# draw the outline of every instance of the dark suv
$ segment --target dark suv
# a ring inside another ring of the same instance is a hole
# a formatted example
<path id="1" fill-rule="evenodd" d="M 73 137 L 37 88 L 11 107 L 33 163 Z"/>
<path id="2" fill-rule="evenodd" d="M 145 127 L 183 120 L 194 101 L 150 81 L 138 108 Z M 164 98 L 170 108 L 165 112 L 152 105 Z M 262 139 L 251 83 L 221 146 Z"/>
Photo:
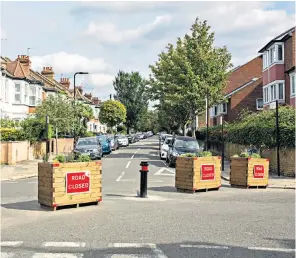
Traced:
<path id="1" fill-rule="evenodd" d="M 199 151 L 200 153 L 200 148 L 198 143 L 194 138 L 185 136 L 175 136 L 177 137 L 173 138 L 171 144 L 169 144 L 169 148 L 168 153 L 166 160 L 166 162 L 170 164 L 168 165 L 171 167 L 175 166 L 177 157 L 181 155 L 181 154 L 190 153 L 198 154 Z"/>

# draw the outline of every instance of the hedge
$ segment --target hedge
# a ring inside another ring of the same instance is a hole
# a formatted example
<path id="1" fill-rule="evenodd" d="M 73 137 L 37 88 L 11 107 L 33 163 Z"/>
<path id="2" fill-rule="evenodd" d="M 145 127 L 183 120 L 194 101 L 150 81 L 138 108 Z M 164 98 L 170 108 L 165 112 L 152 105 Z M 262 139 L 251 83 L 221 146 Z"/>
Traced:
<path id="1" fill-rule="evenodd" d="M 0 128 L 0 140 L 3 141 L 20 141 L 25 140 L 25 137 L 22 131 L 14 128 Z"/>
<path id="2" fill-rule="evenodd" d="M 251 145 L 257 147 L 274 148 L 276 145 L 276 137 L 275 110 L 265 110 L 258 112 L 245 115 L 241 120 L 224 125 L 224 140 L 231 143 L 246 145 Z M 295 147 L 295 109 L 288 106 L 278 108 L 279 110 L 280 143 L 280 147 L 287 148 Z M 209 141 L 221 141 L 221 125 L 209 127 Z M 197 132 L 197 138 L 203 140 L 206 138 L 206 128 L 204 128 Z"/>

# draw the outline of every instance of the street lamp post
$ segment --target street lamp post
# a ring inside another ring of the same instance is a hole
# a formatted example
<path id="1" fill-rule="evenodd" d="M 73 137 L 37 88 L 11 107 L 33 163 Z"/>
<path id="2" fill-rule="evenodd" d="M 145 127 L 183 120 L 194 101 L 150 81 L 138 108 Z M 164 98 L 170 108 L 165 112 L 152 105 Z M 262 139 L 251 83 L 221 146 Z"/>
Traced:
<path id="1" fill-rule="evenodd" d="M 74 75 L 74 121 L 76 121 L 76 83 L 75 79 L 77 74 L 90 74 L 87 72 L 76 72 Z M 76 130 L 75 126 L 76 126 L 74 122 L 74 144 L 73 149 L 75 148 L 76 140 Z"/>
<path id="2" fill-rule="evenodd" d="M 223 130 L 224 122 L 223 115 L 220 116 L 221 132 L 222 148 L 222 154 L 221 156 L 222 160 L 221 164 L 222 162 L 221 166 L 222 164 L 222 171 L 224 171 L 224 155 L 225 157 L 224 152 L 224 134 Z"/>

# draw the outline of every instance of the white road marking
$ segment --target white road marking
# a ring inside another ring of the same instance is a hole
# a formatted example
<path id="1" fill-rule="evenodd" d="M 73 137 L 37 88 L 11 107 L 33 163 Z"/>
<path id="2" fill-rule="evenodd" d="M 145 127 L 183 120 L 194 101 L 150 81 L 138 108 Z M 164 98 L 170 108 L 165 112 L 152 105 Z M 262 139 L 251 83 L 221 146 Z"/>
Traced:
<path id="1" fill-rule="evenodd" d="M 159 169 L 156 173 L 153 174 L 154 176 L 157 175 L 172 176 L 175 176 L 175 171 L 171 170 L 167 168 L 163 168 Z M 163 173 L 164 171 L 168 171 L 170 173 Z"/>
<path id="2" fill-rule="evenodd" d="M 83 242 L 44 242 L 42 246 L 47 247 L 85 247 L 85 243 Z"/>
<path id="3" fill-rule="evenodd" d="M 127 166 L 126 164 L 126 168 L 128 168 L 131 162 L 132 161 L 128 161 Z"/>
<path id="4" fill-rule="evenodd" d="M 23 241 L 2 241 L 1 243 L 1 247 L 15 247 L 19 246 L 23 244 Z"/>
<path id="5" fill-rule="evenodd" d="M 1 253 L 1 258 L 10 258 L 15 256 L 15 254 L 14 253 L 2 252 Z"/>
<path id="6" fill-rule="evenodd" d="M 203 245 L 180 245 L 181 248 L 194 248 L 209 249 L 229 249 L 229 247 L 225 246 L 219 246 Z"/>
<path id="7" fill-rule="evenodd" d="M 295 252 L 296 250 L 296 249 L 292 249 L 280 248 L 272 248 L 256 247 L 248 247 L 249 250 L 267 251 L 280 252 L 287 252 L 287 253 L 291 252 Z"/>
<path id="8" fill-rule="evenodd" d="M 117 182 L 121 180 L 125 173 L 126 172 L 122 172 L 120 176 L 116 179 Z"/>
<path id="9" fill-rule="evenodd" d="M 134 157 L 134 155 L 131 155 L 133 156 L 129 159 L 133 159 Z"/>
<path id="10" fill-rule="evenodd" d="M 119 181 L 124 182 L 135 182 L 137 180 L 133 179 L 122 179 Z"/>
<path id="11" fill-rule="evenodd" d="M 148 248 L 152 249 L 153 253 L 158 257 L 156 258 L 169 258 L 163 253 L 164 252 L 155 245 L 157 244 L 147 243 L 115 243 L 113 244 L 109 244 L 109 247 L 114 248 Z"/>
<path id="12" fill-rule="evenodd" d="M 66 253 L 37 253 L 35 254 L 34 254 L 33 258 L 82 258 L 83 256 L 83 254 Z"/>

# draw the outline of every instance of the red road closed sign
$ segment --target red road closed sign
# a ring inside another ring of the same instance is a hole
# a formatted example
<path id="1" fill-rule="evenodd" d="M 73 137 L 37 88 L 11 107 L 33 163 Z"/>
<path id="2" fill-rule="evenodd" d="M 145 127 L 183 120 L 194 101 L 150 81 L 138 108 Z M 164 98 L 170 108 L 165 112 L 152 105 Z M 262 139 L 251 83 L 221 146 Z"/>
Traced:
<path id="1" fill-rule="evenodd" d="M 214 164 L 207 164 L 205 165 L 201 165 L 201 180 L 215 180 L 215 168 Z"/>
<path id="2" fill-rule="evenodd" d="M 254 165 L 253 173 L 253 177 L 257 179 L 263 179 L 264 177 L 264 165 Z"/>
<path id="3" fill-rule="evenodd" d="M 85 171 L 83 172 L 70 172 L 66 174 L 66 190 L 67 194 L 76 193 L 82 193 L 89 192 L 90 190 L 90 173 Z"/>

